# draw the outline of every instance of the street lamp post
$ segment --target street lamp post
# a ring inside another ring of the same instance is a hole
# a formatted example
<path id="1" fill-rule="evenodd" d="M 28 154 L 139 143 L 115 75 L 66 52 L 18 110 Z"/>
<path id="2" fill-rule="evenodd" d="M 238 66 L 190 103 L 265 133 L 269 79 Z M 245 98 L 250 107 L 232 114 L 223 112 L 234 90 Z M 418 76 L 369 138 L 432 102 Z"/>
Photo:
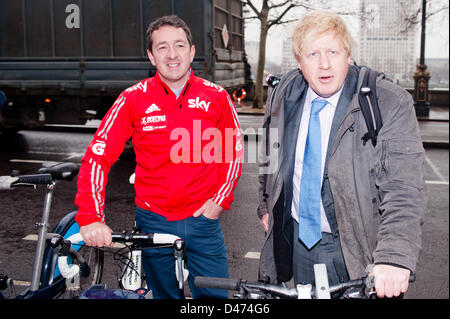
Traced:
<path id="1" fill-rule="evenodd" d="M 426 14 L 426 0 L 423 0 L 422 5 L 421 37 L 420 61 L 414 74 L 415 85 L 414 94 L 414 104 L 417 117 L 418 116 L 425 117 L 429 116 L 430 107 L 428 89 L 428 85 L 430 77 L 430 74 L 427 69 L 427 65 L 425 63 L 425 36 Z"/>

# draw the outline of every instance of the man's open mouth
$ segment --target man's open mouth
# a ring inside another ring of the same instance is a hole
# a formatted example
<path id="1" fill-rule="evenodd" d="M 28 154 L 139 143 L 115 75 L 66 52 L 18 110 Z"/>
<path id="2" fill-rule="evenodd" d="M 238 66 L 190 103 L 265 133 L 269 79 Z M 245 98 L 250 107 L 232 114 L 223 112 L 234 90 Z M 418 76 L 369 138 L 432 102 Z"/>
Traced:
<path id="1" fill-rule="evenodd" d="M 321 82 L 328 82 L 332 80 L 333 78 L 333 76 L 331 75 L 329 76 L 320 76 L 319 79 Z"/>

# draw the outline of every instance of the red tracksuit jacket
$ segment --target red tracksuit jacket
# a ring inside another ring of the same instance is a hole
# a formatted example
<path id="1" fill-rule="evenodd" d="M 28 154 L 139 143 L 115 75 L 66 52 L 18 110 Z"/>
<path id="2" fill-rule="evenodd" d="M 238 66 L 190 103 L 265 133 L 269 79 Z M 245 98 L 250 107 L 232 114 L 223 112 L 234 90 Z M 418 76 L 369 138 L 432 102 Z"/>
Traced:
<path id="1" fill-rule="evenodd" d="M 189 217 L 210 198 L 225 209 L 229 209 L 242 167 L 243 143 L 237 113 L 228 93 L 222 87 L 195 76 L 192 72 L 178 98 L 157 75 L 142 81 L 122 92 L 102 121 L 83 158 L 78 180 L 78 190 L 75 201 L 79 209 L 75 220 L 82 226 L 98 221 L 104 222 L 105 190 L 109 170 L 123 151 L 124 146 L 131 136 L 136 157 L 135 184 L 136 197 L 135 202 L 141 208 L 164 216 L 169 220 L 180 220 Z"/>

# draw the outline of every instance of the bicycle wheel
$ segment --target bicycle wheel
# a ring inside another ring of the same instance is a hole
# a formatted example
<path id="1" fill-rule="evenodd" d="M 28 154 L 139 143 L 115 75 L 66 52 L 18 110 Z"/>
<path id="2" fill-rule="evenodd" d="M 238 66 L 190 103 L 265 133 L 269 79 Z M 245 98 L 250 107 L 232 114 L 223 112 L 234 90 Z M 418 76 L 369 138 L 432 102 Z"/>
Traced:
<path id="1" fill-rule="evenodd" d="M 98 248 L 96 247 L 84 246 L 84 242 L 72 246 L 85 260 L 88 265 L 90 270 L 88 277 L 80 276 L 80 288 L 82 291 L 87 289 L 91 286 L 95 284 L 99 284 L 101 281 L 103 271 L 104 255 L 103 249 Z M 79 227 L 77 223 L 73 219 L 69 224 L 65 231 L 61 233 L 65 238 L 67 238 L 74 234 L 79 232 Z M 75 264 L 79 264 L 79 261 L 71 255 L 68 259 L 69 264 L 71 263 Z M 55 276 L 57 273 L 55 270 Z M 59 274 L 59 268 L 58 271 Z"/>
<path id="2" fill-rule="evenodd" d="M 102 274 L 103 270 L 104 256 L 103 250 L 95 247 L 84 246 L 84 242 L 72 246 L 85 260 L 88 265 L 90 270 L 88 275 L 77 278 L 78 282 L 73 282 L 76 289 L 71 288 L 70 282 L 66 282 L 66 278 L 63 278 L 58 267 L 57 258 L 58 251 L 47 245 L 43 265 L 41 276 L 41 288 L 49 286 L 53 286 L 55 291 L 63 298 L 72 298 L 82 291 L 87 289 L 93 285 L 101 282 Z M 76 211 L 66 215 L 51 232 L 61 234 L 64 238 L 68 238 L 74 234 L 79 233 L 79 227 L 74 219 Z M 68 264 L 79 263 L 77 259 L 71 254 L 68 258 Z M 71 293 L 67 296 L 66 292 Z"/>
<path id="3" fill-rule="evenodd" d="M 88 265 L 90 270 L 88 276 L 80 276 L 80 289 L 85 290 L 95 284 L 99 284 L 101 281 L 103 270 L 104 255 L 103 250 L 95 247 L 86 246 L 82 246 L 77 249 L 74 244 L 74 247 L 83 258 L 84 258 Z M 79 264 L 79 261 L 72 256 L 68 260 L 74 264 Z"/>

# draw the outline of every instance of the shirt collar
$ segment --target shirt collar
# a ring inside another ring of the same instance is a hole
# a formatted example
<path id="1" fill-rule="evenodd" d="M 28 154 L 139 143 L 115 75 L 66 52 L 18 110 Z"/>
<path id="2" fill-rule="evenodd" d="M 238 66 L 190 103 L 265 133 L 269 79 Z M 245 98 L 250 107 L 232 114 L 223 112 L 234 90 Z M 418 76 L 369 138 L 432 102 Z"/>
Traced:
<path id="1" fill-rule="evenodd" d="M 332 106 L 335 108 L 336 108 L 341 94 L 343 89 L 343 85 L 341 88 L 341 89 L 331 96 L 327 98 L 320 97 L 310 86 L 308 86 L 307 95 L 306 101 L 310 103 L 308 104 L 311 104 L 313 100 L 317 98 L 324 99 Z"/>
<path id="2" fill-rule="evenodd" d="M 159 73 L 160 72 L 156 72 L 155 79 L 162 85 L 167 95 L 170 92 L 174 93 L 174 95 L 178 98 L 181 93 L 185 91 L 187 87 L 194 79 L 194 72 L 192 69 L 192 67 L 190 67 L 189 70 L 189 75 L 186 81 L 180 89 L 176 92 L 174 91 L 160 78 Z"/>

